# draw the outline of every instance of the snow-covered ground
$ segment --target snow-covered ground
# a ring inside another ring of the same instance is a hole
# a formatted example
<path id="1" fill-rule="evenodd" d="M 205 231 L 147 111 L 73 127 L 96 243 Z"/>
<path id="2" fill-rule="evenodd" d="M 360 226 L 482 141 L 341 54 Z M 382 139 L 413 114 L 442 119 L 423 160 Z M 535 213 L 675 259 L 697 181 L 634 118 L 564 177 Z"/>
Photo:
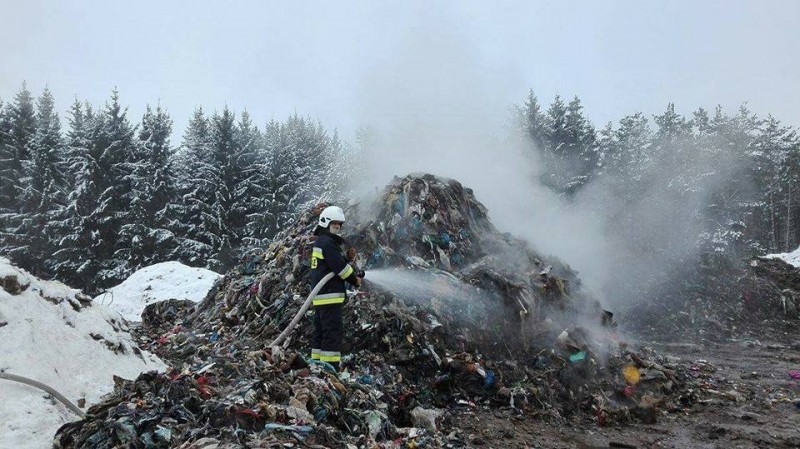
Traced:
<path id="1" fill-rule="evenodd" d="M 165 369 L 164 363 L 148 352 L 140 352 L 128 333 L 126 324 L 118 314 L 59 282 L 43 281 L 12 265 L 7 258 L 0 257 L 0 371 L 30 378 L 48 384 L 76 404 L 81 398 L 86 400 L 85 410 L 113 389 L 113 375 L 131 379 L 144 371 Z M 79 418 L 43 391 L 20 383 L 0 379 L 0 448 L 50 448 L 55 431 L 65 423 Z"/>
<path id="2" fill-rule="evenodd" d="M 122 283 L 97 296 L 94 300 L 118 312 L 129 321 L 141 321 L 141 314 L 146 306 L 155 302 L 171 299 L 191 300 L 197 302 L 203 300 L 213 285 L 222 276 L 214 272 L 206 269 L 189 267 L 178 262 L 164 262 L 138 270 Z"/>
<path id="3" fill-rule="evenodd" d="M 764 257 L 771 258 L 777 258 L 781 259 L 790 264 L 796 267 L 800 268 L 800 247 L 793 252 L 787 253 L 771 254 Z"/>

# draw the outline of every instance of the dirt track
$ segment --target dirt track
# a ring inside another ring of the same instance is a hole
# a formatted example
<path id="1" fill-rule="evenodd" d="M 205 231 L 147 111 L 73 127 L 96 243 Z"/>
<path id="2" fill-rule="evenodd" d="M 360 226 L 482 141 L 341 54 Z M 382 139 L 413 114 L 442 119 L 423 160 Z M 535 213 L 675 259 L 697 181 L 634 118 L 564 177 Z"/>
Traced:
<path id="1" fill-rule="evenodd" d="M 635 424 L 618 427 L 600 427 L 591 419 L 562 423 L 550 423 L 540 419 L 515 417 L 509 412 L 466 412 L 453 418 L 466 433 L 456 436 L 469 447 L 514 448 L 606 448 L 612 447 L 661 448 L 737 448 L 800 447 L 800 382 L 789 377 L 788 371 L 800 369 L 800 331 L 771 332 L 768 340 L 742 338 L 721 343 L 685 344 L 645 343 L 662 354 L 678 357 L 698 367 L 697 378 L 704 387 L 698 390 L 699 402 L 681 411 L 662 414 L 655 425 Z"/>

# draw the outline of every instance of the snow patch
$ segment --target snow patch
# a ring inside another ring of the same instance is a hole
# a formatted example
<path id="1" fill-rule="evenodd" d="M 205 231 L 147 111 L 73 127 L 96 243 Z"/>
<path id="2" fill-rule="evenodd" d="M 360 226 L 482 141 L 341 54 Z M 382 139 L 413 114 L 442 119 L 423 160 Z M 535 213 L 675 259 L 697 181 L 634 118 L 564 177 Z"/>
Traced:
<path id="1" fill-rule="evenodd" d="M 113 374 L 129 379 L 136 378 L 141 372 L 165 369 L 164 363 L 154 355 L 140 350 L 130 336 L 126 322 L 116 313 L 94 302 L 87 296 L 58 282 L 39 280 L 25 271 L 12 265 L 8 259 L 0 257 L 0 277 L 6 286 L 9 282 L 28 286 L 23 290 L 10 291 L 0 287 L 0 341 L 2 345 L 0 360 L 0 371 L 25 377 L 42 382 L 57 390 L 75 404 L 81 399 L 87 400 L 83 411 L 113 390 Z M 60 403 L 41 390 L 19 383 L 0 379 L 0 448 L 50 448 L 56 431 L 62 424 L 80 419 Z"/>
<path id="2" fill-rule="evenodd" d="M 776 258 L 781 259 L 786 262 L 800 269 L 800 247 L 794 251 L 789 253 L 770 254 L 763 257 L 768 258 Z"/>
<path id="3" fill-rule="evenodd" d="M 171 299 L 188 300 L 199 302 L 203 300 L 215 283 L 222 275 L 206 269 L 189 267 L 178 262 L 164 262 L 138 270 L 122 283 L 97 296 L 94 300 L 118 312 L 126 319 L 130 321 L 141 321 L 141 315 L 146 306 L 155 302 Z"/>

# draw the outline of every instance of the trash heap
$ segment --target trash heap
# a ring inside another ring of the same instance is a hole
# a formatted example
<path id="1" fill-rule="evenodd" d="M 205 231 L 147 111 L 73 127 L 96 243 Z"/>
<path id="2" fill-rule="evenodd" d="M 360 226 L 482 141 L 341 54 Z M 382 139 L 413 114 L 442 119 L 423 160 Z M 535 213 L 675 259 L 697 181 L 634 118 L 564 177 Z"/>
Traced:
<path id="1" fill-rule="evenodd" d="M 287 326 L 308 295 L 312 233 L 323 204 L 306 211 L 263 252 L 248 255 L 219 281 L 201 304 L 173 301 L 151 304 L 144 312 L 139 343 L 172 365 L 166 373 L 146 373 L 133 380 L 118 380 L 114 393 L 89 410 L 90 418 L 63 426 L 55 438 L 59 447 L 143 447 L 219 448 L 250 447 L 464 447 L 470 440 L 459 427 L 458 415 L 501 409 L 513 414 L 557 421 L 566 419 L 589 420 L 603 426 L 639 421 L 652 422 L 661 414 L 680 409 L 688 403 L 681 367 L 668 364 L 652 352 L 636 352 L 616 338 L 612 313 L 601 309 L 598 302 L 582 292 L 576 273 L 557 259 L 536 254 L 525 242 L 497 231 L 471 190 L 456 181 L 418 173 L 393 180 L 374 204 L 349 204 L 344 238 L 355 250 L 354 261 L 368 273 L 363 288 L 351 294 L 345 307 L 346 345 L 340 373 L 333 373 L 326 364 L 310 360 L 311 311 L 282 345 L 269 347 L 270 342 Z M 371 271 L 377 279 L 412 279 L 401 287 L 385 282 L 369 282 Z"/>
<path id="2" fill-rule="evenodd" d="M 788 263 L 780 258 L 760 257 L 755 257 L 749 261 L 749 275 L 744 280 L 745 285 L 743 291 L 743 308 L 747 313 L 766 318 L 780 318 L 800 319 L 800 268 Z"/>
<path id="3" fill-rule="evenodd" d="M 668 277 L 669 281 L 642 295 L 647 300 L 626 313 L 636 320 L 628 320 L 628 329 L 640 335 L 676 336 L 683 339 L 720 341 L 732 338 L 751 336 L 763 337 L 772 332 L 781 332 L 795 328 L 800 317 L 800 268 L 777 257 L 757 256 L 734 263 L 715 263 L 711 260 L 703 261 L 697 270 L 686 273 L 676 273 Z"/>

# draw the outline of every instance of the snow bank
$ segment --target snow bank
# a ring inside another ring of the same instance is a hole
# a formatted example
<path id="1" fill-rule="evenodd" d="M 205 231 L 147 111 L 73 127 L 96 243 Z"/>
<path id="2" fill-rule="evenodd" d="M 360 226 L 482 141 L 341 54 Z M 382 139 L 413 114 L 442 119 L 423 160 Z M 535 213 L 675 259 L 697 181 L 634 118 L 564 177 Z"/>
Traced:
<path id="1" fill-rule="evenodd" d="M 800 268 L 800 247 L 791 253 L 787 253 L 771 254 L 763 257 L 770 258 L 777 258 L 781 259 L 790 264 L 796 267 Z"/>
<path id="2" fill-rule="evenodd" d="M 12 265 L 7 258 L 0 258 L 0 371 L 37 380 L 54 388 L 76 404 L 82 398 L 86 400 L 85 409 L 113 390 L 113 374 L 130 379 L 144 371 L 165 369 L 165 365 L 156 356 L 139 350 L 131 338 L 125 323 L 118 314 L 96 303 L 81 293 L 58 282 L 43 281 Z M 0 379 L 0 448 L 50 448 L 56 431 L 62 424 L 79 418 L 41 390 L 19 383 Z"/>
<path id="3" fill-rule="evenodd" d="M 177 262 L 166 262 L 153 265 L 137 271 L 122 283 L 97 296 L 94 300 L 118 312 L 126 319 L 130 321 L 141 321 L 141 314 L 146 306 L 155 302 L 171 299 L 190 300 L 196 302 L 202 301 L 214 284 L 222 276 L 214 272 L 206 269 L 189 267 Z"/>

